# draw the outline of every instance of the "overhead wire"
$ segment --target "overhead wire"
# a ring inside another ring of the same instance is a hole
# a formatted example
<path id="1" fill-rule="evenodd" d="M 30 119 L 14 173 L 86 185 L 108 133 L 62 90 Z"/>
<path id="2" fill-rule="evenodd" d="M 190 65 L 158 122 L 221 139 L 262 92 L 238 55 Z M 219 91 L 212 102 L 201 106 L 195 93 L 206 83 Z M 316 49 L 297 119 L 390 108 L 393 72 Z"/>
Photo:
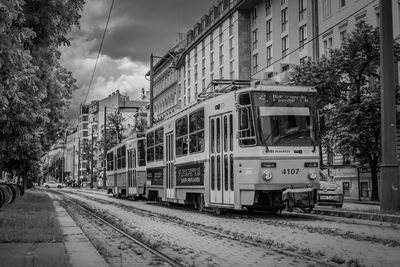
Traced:
<path id="1" fill-rule="evenodd" d="M 110 6 L 108 14 L 107 20 L 102 36 L 99 49 L 97 55 L 95 63 L 91 77 L 88 88 L 87 88 L 84 101 L 83 100 L 82 104 L 85 104 L 92 84 L 97 67 L 101 52 L 106 34 L 109 23 L 115 0 L 112 0 L 111 6 Z M 73 126 L 75 124 L 78 119 L 80 114 L 80 110 L 78 110 L 78 113 L 76 117 L 73 122 Z"/>

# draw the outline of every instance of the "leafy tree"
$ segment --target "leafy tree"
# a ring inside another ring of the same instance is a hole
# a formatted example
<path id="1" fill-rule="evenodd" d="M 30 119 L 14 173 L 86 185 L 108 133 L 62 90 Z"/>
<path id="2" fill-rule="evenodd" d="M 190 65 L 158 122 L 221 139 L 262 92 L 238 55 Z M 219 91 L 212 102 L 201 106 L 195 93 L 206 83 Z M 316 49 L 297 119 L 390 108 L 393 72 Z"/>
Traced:
<path id="1" fill-rule="evenodd" d="M 115 112 L 117 113 L 112 113 L 107 116 L 106 135 L 106 149 L 107 151 L 122 141 L 123 125 L 123 120 L 124 120 L 121 114 L 122 113 Z M 98 145 L 97 146 L 101 152 L 98 157 L 102 160 L 104 159 L 104 128 L 101 129 L 101 134 L 102 138 L 98 141 Z"/>
<path id="2" fill-rule="evenodd" d="M 320 112 L 327 115 L 327 130 L 322 134 L 325 146 L 341 154 L 354 156 L 359 162 L 368 164 L 371 169 L 372 191 L 371 199 L 378 200 L 377 168 L 381 158 L 380 137 L 380 128 L 381 122 L 380 107 L 379 64 L 380 57 L 379 30 L 362 21 L 357 24 L 355 29 L 345 40 L 341 49 L 331 50 L 328 57 L 324 57 L 318 62 L 308 62 L 294 68 L 291 79 L 294 84 L 315 86 L 318 91 L 318 101 Z M 394 42 L 394 53 L 396 62 L 400 59 L 400 46 Z"/>
<path id="3" fill-rule="evenodd" d="M 2 0 L 0 4 L 0 169 L 16 174 L 25 178 L 29 175 L 37 175 L 38 166 L 41 156 L 59 136 L 60 130 L 65 124 L 63 115 L 74 88 L 75 81 L 70 72 L 61 66 L 59 62 L 60 57 L 59 46 L 69 44 L 66 36 L 73 25 L 79 25 L 79 14 L 82 9 L 84 0 Z"/>

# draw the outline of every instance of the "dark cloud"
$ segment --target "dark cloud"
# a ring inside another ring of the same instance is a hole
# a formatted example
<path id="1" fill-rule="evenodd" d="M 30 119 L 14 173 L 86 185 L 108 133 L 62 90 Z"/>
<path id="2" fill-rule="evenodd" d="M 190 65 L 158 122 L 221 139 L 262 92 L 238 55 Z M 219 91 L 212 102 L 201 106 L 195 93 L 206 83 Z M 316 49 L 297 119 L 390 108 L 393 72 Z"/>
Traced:
<path id="1" fill-rule="evenodd" d="M 185 33 L 189 29 L 206 14 L 211 6 L 215 4 L 215 0 L 117 0 L 114 4 L 109 26 L 102 50 L 102 54 L 105 54 L 115 59 L 127 57 L 135 61 L 147 62 L 151 52 L 158 54 L 164 54 L 167 49 L 173 45 L 178 38 L 178 32 Z M 87 37 L 91 39 L 97 39 L 98 43 L 92 47 L 92 52 L 98 52 L 99 44 L 108 14 L 109 2 L 103 2 L 103 13 L 95 9 L 94 14 L 90 14 L 92 10 L 87 10 L 90 20 L 86 23 L 92 23 L 92 28 Z"/>

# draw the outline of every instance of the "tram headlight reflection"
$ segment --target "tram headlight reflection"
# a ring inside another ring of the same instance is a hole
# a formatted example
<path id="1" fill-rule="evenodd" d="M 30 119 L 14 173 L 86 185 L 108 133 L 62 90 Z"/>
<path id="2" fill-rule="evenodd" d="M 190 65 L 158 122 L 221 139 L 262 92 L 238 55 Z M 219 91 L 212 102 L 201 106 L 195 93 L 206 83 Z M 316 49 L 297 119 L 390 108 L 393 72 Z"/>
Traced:
<path id="1" fill-rule="evenodd" d="M 272 172 L 268 170 L 264 170 L 262 176 L 264 180 L 268 181 L 272 179 L 273 177 L 273 176 Z"/>

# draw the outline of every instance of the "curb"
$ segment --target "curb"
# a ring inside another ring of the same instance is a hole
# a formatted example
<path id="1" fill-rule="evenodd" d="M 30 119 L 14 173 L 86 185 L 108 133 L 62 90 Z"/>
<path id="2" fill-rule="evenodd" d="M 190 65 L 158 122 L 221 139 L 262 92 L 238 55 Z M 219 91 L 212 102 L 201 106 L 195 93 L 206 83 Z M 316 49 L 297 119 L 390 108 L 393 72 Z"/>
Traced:
<path id="1" fill-rule="evenodd" d="M 396 224 L 400 224 L 400 215 L 381 214 L 375 213 L 370 213 L 353 211 L 339 210 L 335 210 L 316 208 L 318 209 L 314 209 L 314 213 L 317 214 L 331 216 L 349 218 L 368 220 L 386 222 Z"/>
<path id="2" fill-rule="evenodd" d="M 53 204 L 56 210 L 56 215 L 60 223 L 65 239 L 64 243 L 69 257 L 70 264 L 74 267 L 86 266 L 91 267 L 107 267 L 108 265 L 100 254 L 75 222 L 69 215 L 63 207 L 59 204 L 58 200 L 53 197 Z"/>

